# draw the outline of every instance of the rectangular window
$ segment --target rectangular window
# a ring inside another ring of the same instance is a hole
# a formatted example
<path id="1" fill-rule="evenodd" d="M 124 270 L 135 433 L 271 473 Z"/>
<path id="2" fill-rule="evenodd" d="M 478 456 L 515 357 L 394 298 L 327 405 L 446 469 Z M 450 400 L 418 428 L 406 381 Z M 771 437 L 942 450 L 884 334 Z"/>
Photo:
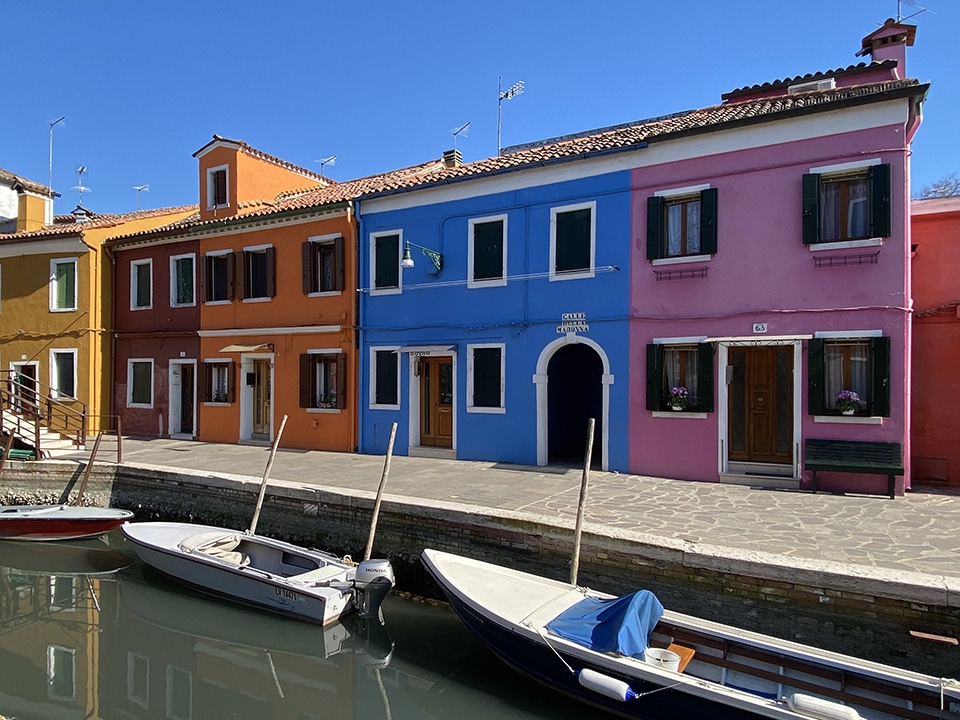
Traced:
<path id="1" fill-rule="evenodd" d="M 71 311 L 77 309 L 77 258 L 51 260 L 50 287 L 50 311 Z"/>
<path id="2" fill-rule="evenodd" d="M 127 699 L 132 702 L 144 708 L 149 707 L 149 658 L 128 650 L 127 657 Z"/>
<path id="3" fill-rule="evenodd" d="M 204 271 L 202 280 L 204 285 L 203 294 L 205 302 L 218 302 L 231 301 L 234 296 L 234 252 L 222 252 L 214 254 L 209 254 L 204 257 Z"/>
<path id="4" fill-rule="evenodd" d="M 477 287 L 506 284 L 506 272 L 505 267 L 507 215 L 469 220 L 468 253 L 468 287 Z"/>
<path id="5" fill-rule="evenodd" d="M 840 399 L 854 393 L 853 403 L 848 405 L 854 415 L 882 417 L 890 416 L 890 338 L 879 336 L 856 338 L 830 338 L 816 337 L 810 340 L 808 349 L 809 367 L 808 409 L 811 415 L 841 415 L 844 408 L 837 405 Z"/>
<path id="6" fill-rule="evenodd" d="M 207 171 L 207 208 L 210 209 L 227 206 L 229 203 L 227 166 L 221 166 L 216 168 L 212 168 Z"/>
<path id="7" fill-rule="evenodd" d="M 309 408 L 341 409 L 346 406 L 346 361 L 344 353 L 308 353 L 300 356 L 300 407 Z"/>
<path id="8" fill-rule="evenodd" d="M 213 361 L 204 362 L 204 382 L 202 395 L 204 402 L 223 403 L 234 403 L 233 370 L 233 363 L 227 361 L 219 362 Z"/>
<path id="9" fill-rule="evenodd" d="M 75 650 L 60 646 L 51 645 L 47 647 L 47 689 L 49 698 L 59 700 L 73 700 L 75 696 Z"/>
<path id="10" fill-rule="evenodd" d="M 275 247 L 250 248 L 244 249 L 242 254 L 243 262 L 243 271 L 241 281 L 243 299 L 262 299 L 275 297 Z"/>
<path id="11" fill-rule="evenodd" d="M 388 234 L 372 235 L 373 255 L 372 259 L 373 291 L 383 290 L 392 291 L 400 291 L 400 258 L 401 236 L 398 232 Z"/>
<path id="12" fill-rule="evenodd" d="M 50 576 L 49 580 L 50 584 L 50 589 L 49 606 L 51 611 L 56 612 L 63 610 L 72 610 L 76 608 L 77 602 L 78 590 L 76 578 L 59 576 Z"/>
<path id="13" fill-rule="evenodd" d="M 647 257 L 651 260 L 700 256 L 717 254 L 717 232 L 718 192 L 716 188 L 697 186 L 659 192 L 649 198 L 647 204 Z"/>
<path id="14" fill-rule="evenodd" d="M 76 398 L 76 375 L 77 349 L 51 349 L 50 354 L 50 385 L 54 398 L 71 399 Z"/>
<path id="15" fill-rule="evenodd" d="M 709 343 L 654 343 L 647 345 L 647 409 L 653 411 L 667 411 L 677 408 L 682 411 L 713 412 L 713 345 Z"/>
<path id="16" fill-rule="evenodd" d="M 504 410 L 504 345 L 468 345 L 468 387 L 469 389 L 467 412 L 495 412 Z"/>
<path id="17" fill-rule="evenodd" d="M 192 672 L 179 667 L 168 664 L 166 676 L 166 716 L 172 720 L 192 720 Z"/>
<path id="18" fill-rule="evenodd" d="M 195 254 L 173 256 L 170 260 L 170 271 L 171 283 L 170 292 L 171 306 L 176 307 L 195 306 Z"/>
<path id="19" fill-rule="evenodd" d="M 153 408 L 153 370 L 154 364 L 152 359 L 128 359 L 127 393 L 127 406 Z"/>
<path id="20" fill-rule="evenodd" d="M 131 262 L 131 293 L 130 306 L 131 310 L 148 309 L 152 307 L 152 260 L 148 259 L 139 261 Z"/>
<path id="21" fill-rule="evenodd" d="M 823 172 L 812 172 L 803 176 L 802 190 L 803 212 L 803 242 L 808 245 L 889 237 L 891 233 L 891 164 L 851 164 L 822 168 Z"/>
<path id="22" fill-rule="evenodd" d="M 371 377 L 372 386 L 370 390 L 370 394 L 373 406 L 394 409 L 399 408 L 399 354 L 397 348 L 389 349 L 378 348 L 372 350 L 373 370 Z"/>
<path id="23" fill-rule="evenodd" d="M 302 270 L 303 290 L 304 294 L 335 292 L 342 291 L 344 287 L 344 242 L 343 237 L 337 236 L 330 238 L 312 238 L 302 244 Z"/>
<path id="24" fill-rule="evenodd" d="M 595 202 L 551 208 L 550 280 L 569 279 L 594 276 L 595 240 Z"/>

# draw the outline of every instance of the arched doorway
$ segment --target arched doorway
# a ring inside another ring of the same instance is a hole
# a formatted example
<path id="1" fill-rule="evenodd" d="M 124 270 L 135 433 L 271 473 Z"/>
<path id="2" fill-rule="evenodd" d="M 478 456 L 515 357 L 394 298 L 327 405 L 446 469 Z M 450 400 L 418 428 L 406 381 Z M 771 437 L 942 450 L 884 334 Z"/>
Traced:
<path id="1" fill-rule="evenodd" d="M 594 441 L 591 465 L 600 468 L 603 460 L 600 438 L 603 434 L 603 362 L 594 348 L 582 343 L 571 343 L 558 348 L 549 361 L 547 368 L 547 459 L 549 463 L 582 463 L 586 446 L 588 419 L 595 418 Z"/>

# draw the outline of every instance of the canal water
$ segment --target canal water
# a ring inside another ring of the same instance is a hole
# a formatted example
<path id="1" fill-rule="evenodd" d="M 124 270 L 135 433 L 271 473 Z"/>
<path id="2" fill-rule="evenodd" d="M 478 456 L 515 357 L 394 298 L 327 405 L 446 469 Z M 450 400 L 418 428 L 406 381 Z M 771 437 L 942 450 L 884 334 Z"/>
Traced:
<path id="1" fill-rule="evenodd" d="M 184 590 L 140 562 L 118 532 L 106 538 L 68 543 L 0 543 L 0 717 L 21 720 L 95 719 L 246 720 L 421 720 L 449 718 L 459 720 L 589 720 L 608 716 L 557 695 L 515 673 L 479 644 L 448 608 L 390 595 L 383 606 L 384 624 L 353 620 L 322 627 L 250 610 Z"/>

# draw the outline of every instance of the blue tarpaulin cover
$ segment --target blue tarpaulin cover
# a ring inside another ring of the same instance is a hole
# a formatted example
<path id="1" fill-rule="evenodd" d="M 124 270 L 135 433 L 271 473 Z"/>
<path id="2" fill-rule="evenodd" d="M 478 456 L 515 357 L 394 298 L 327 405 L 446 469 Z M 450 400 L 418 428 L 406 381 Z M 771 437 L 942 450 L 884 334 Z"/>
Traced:
<path id="1" fill-rule="evenodd" d="M 557 635 L 599 652 L 613 652 L 642 659 L 652 631 L 663 613 L 663 606 L 653 593 L 646 589 L 617 598 L 605 599 L 588 597 L 563 612 L 546 625 L 547 629 Z"/>

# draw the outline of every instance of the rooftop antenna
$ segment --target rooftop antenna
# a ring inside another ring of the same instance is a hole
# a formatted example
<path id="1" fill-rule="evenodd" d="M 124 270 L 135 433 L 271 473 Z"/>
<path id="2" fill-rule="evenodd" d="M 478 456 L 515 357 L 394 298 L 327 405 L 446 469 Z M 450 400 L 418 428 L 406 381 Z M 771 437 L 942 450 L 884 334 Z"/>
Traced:
<path id="1" fill-rule="evenodd" d="M 149 187 L 148 183 L 143 185 L 135 186 L 132 187 L 137 191 L 137 202 L 136 209 L 139 213 L 140 207 L 140 195 L 142 191 L 149 191 Z"/>
<path id="2" fill-rule="evenodd" d="M 928 10 L 928 9 L 920 6 L 913 0 L 897 0 L 897 21 L 898 23 L 912 18 Z M 917 11 L 905 17 L 902 14 L 902 4 L 904 2 L 912 7 L 917 8 Z"/>
<path id="3" fill-rule="evenodd" d="M 90 188 L 86 187 L 82 184 L 82 177 L 85 172 L 87 172 L 88 167 L 80 165 L 82 166 L 77 166 L 76 171 L 78 175 L 78 185 L 71 188 L 78 191 L 78 206 L 82 208 L 82 193 L 92 191 Z"/>
<path id="4" fill-rule="evenodd" d="M 334 166 L 337 158 L 336 154 L 326 158 L 314 161 L 320 163 L 320 174 L 323 175 L 323 169 L 324 165 L 329 165 Z"/>
<path id="5" fill-rule="evenodd" d="M 49 164 L 48 183 L 48 187 L 52 192 L 52 176 L 53 154 L 53 127 L 65 121 L 65 116 L 62 116 L 56 120 L 49 123 Z"/>
<path id="6" fill-rule="evenodd" d="M 451 131 L 453 135 L 454 141 L 454 150 L 458 149 L 457 148 L 457 136 L 461 135 L 464 137 L 468 137 L 469 126 L 472 123 L 468 122 L 455 129 Z"/>
<path id="7" fill-rule="evenodd" d="M 502 154 L 501 137 L 501 109 L 502 101 L 511 99 L 523 93 L 524 91 L 524 81 L 518 81 L 506 91 L 502 91 L 502 77 L 498 76 L 498 127 L 497 131 L 498 137 L 498 156 Z"/>

